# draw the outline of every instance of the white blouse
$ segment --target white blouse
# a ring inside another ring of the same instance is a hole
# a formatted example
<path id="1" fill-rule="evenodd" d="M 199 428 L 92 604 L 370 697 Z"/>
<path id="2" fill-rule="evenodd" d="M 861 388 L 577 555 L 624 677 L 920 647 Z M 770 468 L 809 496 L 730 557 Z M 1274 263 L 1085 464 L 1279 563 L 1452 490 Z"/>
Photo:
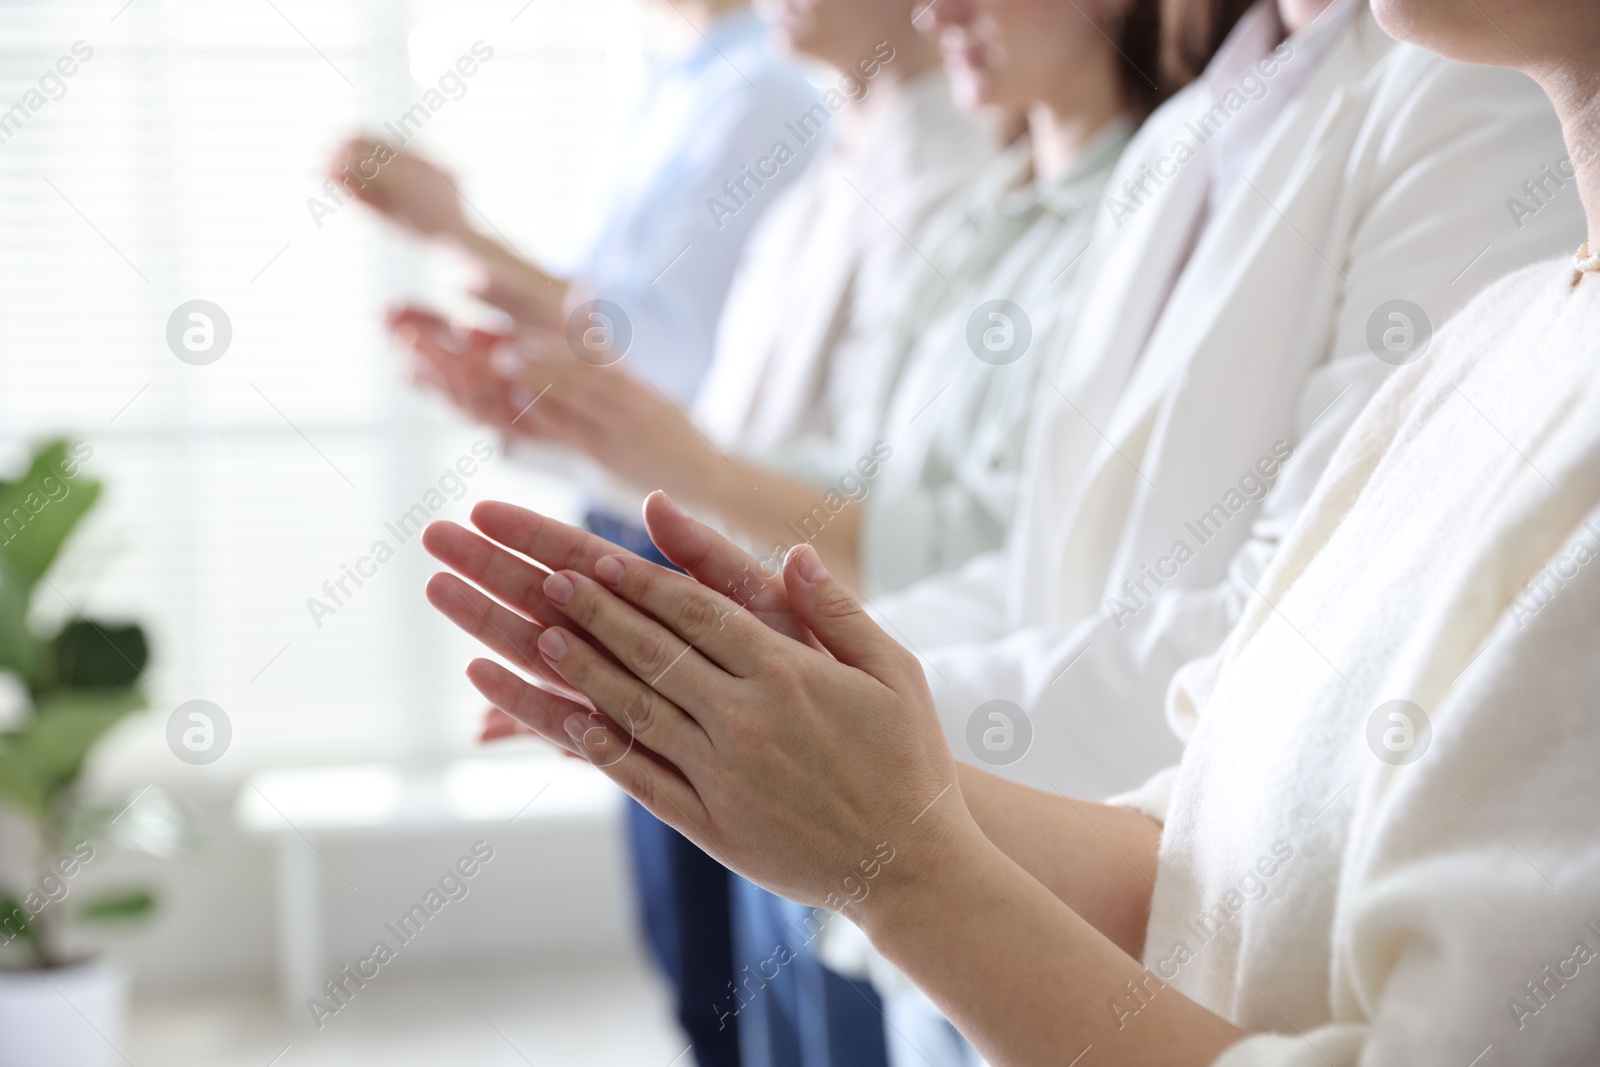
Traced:
<path id="1" fill-rule="evenodd" d="M 881 442 L 891 451 L 865 498 L 861 556 L 868 592 L 890 592 L 1000 546 L 1012 517 L 1028 427 L 1045 371 L 1059 354 L 1079 306 L 1081 262 L 1089 244 L 1105 185 L 1130 136 L 1129 124 L 1119 121 L 1101 132 L 1065 176 L 1042 185 L 1034 181 L 1028 140 L 1016 144 L 930 225 L 896 291 L 858 316 L 859 326 L 837 354 L 829 398 L 830 428 L 759 456 L 762 460 L 822 486 L 831 485 Z"/>
<path id="2" fill-rule="evenodd" d="M 1219 1067 L 1594 1064 L 1600 1051 L 1600 485 L 1600 276 L 1572 289 L 1570 259 L 1526 269 L 1492 286 L 1435 337 L 1428 355 L 1392 378 L 1354 425 L 1223 650 L 1179 671 L 1169 702 L 1169 718 L 1188 744 L 1181 764 L 1128 799 L 1166 822 L 1144 961 L 1153 975 L 1253 1033 L 1217 1060 Z M 1126 1022 L 1142 1005 L 1131 998 L 1108 1007 Z"/>

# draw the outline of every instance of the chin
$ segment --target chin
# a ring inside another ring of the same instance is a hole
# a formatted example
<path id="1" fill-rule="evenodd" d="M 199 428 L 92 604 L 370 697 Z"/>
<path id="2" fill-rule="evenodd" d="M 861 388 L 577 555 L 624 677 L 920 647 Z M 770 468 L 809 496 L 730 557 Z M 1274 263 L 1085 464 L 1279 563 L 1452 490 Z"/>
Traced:
<path id="1" fill-rule="evenodd" d="M 1372 0 L 1371 8 L 1375 18 L 1386 33 L 1400 40 L 1426 47 L 1431 35 L 1427 32 L 1431 14 L 1438 14 L 1427 9 L 1442 6 L 1435 0 Z"/>
<path id="2" fill-rule="evenodd" d="M 1392 37 L 1421 47 L 1451 60 L 1486 65 L 1516 66 L 1521 58 L 1470 0 L 1372 0 L 1372 11 L 1381 28 Z"/>

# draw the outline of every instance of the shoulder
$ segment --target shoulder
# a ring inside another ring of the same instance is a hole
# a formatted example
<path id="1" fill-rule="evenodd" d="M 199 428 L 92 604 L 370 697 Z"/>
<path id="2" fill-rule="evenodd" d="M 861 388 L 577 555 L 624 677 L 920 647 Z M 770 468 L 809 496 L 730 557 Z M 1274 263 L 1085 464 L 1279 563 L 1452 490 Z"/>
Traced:
<path id="1" fill-rule="evenodd" d="M 1434 344 L 1444 358 L 1441 363 L 1457 367 L 1508 347 L 1514 349 L 1559 326 L 1565 305 L 1570 303 L 1571 254 L 1544 259 L 1508 273 L 1486 286 L 1441 327 Z"/>
<path id="2" fill-rule="evenodd" d="M 1506 136 L 1559 142 L 1560 130 L 1551 104 L 1536 84 L 1523 73 L 1503 68 L 1468 64 L 1445 59 L 1409 44 L 1395 43 L 1372 67 L 1358 87 L 1367 102 L 1368 122 L 1382 127 L 1392 148 L 1401 148 L 1407 141 L 1413 147 L 1438 145 L 1466 131 L 1475 131 L 1481 136 Z"/>
<path id="3" fill-rule="evenodd" d="M 1570 256 L 1556 256 L 1513 270 L 1487 285 L 1439 327 L 1426 349 L 1427 356 L 1396 375 L 1393 393 L 1431 395 L 1432 391 L 1449 389 L 1473 365 L 1489 358 L 1515 358 L 1515 353 L 1556 327 L 1568 294 L 1572 266 Z"/>

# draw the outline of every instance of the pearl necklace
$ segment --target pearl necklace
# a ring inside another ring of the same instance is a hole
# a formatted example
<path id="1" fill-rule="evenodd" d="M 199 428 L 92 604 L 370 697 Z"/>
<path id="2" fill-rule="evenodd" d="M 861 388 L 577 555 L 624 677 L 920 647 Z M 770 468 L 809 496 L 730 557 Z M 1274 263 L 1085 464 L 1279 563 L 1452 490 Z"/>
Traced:
<path id="1" fill-rule="evenodd" d="M 1591 254 L 1589 245 L 1586 241 L 1580 247 L 1574 258 L 1574 275 L 1572 285 L 1577 286 L 1582 279 L 1583 274 L 1600 272 L 1600 254 Z"/>

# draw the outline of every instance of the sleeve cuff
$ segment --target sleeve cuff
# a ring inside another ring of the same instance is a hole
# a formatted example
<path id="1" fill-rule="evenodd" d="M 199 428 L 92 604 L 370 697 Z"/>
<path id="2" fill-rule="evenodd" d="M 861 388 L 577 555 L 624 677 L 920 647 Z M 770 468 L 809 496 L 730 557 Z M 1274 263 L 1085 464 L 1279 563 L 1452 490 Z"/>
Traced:
<path id="1" fill-rule="evenodd" d="M 1180 766 L 1173 765 L 1158 772 L 1136 789 L 1108 798 L 1106 804 L 1127 807 L 1139 811 L 1162 824 L 1166 823 L 1173 789 Z"/>

